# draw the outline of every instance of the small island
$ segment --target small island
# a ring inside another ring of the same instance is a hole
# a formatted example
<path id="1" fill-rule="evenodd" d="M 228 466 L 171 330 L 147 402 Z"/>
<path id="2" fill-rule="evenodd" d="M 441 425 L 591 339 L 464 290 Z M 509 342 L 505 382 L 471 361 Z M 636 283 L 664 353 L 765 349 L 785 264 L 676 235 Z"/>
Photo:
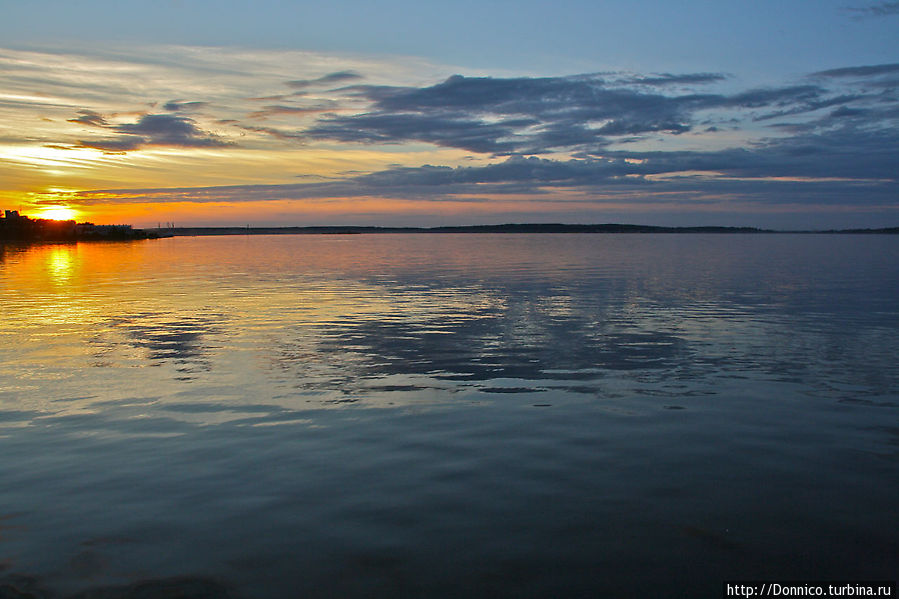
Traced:
<path id="1" fill-rule="evenodd" d="M 88 222 L 78 223 L 73 220 L 34 219 L 20 214 L 15 210 L 5 210 L 3 218 L 0 218 L 0 241 L 66 241 L 89 240 L 107 240 L 112 241 L 156 238 L 161 235 L 139 229 L 135 229 L 130 225 L 97 225 Z"/>

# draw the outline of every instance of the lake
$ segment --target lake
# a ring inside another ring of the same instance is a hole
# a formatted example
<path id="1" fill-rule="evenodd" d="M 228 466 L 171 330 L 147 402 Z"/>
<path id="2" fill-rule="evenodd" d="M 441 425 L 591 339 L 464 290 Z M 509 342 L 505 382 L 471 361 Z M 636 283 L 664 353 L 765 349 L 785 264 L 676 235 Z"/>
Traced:
<path id="1" fill-rule="evenodd" d="M 563 235 L 387 234 L 189 237 L 136 242 L 0 246 L 0 585 L 58 598 L 93 592 L 99 597 L 720 597 L 723 580 L 895 580 L 899 538 L 899 237 L 871 235 Z"/>

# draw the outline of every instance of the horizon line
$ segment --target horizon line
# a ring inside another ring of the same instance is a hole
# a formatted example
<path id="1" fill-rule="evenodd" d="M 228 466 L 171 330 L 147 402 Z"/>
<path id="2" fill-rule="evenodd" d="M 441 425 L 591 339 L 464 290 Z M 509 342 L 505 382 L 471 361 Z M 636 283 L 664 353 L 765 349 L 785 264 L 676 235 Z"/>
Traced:
<path id="1" fill-rule="evenodd" d="M 554 222 L 516 223 L 461 225 L 415 226 L 371 225 L 301 225 L 279 226 L 257 225 L 199 225 L 159 227 L 141 227 L 148 231 L 179 233 L 183 236 L 256 234 L 375 233 L 569 233 L 679 233 L 703 232 L 714 233 L 881 233 L 894 234 L 899 233 L 899 226 L 870 228 L 784 229 L 775 229 L 747 226 L 719 225 L 688 225 L 682 226 L 648 225 L 625 223 L 602 223 L 574 224 Z"/>

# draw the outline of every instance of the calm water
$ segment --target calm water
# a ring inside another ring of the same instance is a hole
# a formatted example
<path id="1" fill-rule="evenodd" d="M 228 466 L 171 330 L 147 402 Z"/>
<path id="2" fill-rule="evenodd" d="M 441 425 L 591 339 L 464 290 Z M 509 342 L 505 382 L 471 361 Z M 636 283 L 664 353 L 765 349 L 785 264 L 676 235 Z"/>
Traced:
<path id="1" fill-rule="evenodd" d="M 356 235 L 184 238 L 120 244 L 0 246 L 0 579 L 62 597 L 107 587 L 239 597 L 523 597 L 720 596 L 723 579 L 896 579 L 899 538 L 899 238 L 889 236 L 693 235 Z"/>

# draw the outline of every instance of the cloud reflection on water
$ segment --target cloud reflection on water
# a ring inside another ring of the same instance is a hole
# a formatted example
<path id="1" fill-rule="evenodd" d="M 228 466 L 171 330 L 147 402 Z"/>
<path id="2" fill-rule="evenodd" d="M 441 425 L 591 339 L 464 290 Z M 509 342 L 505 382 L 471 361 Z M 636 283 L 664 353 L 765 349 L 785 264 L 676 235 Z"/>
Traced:
<path id="1" fill-rule="evenodd" d="M 134 365 L 158 366 L 162 363 L 171 363 L 186 381 L 191 373 L 210 370 L 208 336 L 216 330 L 216 323 L 223 319 L 214 315 L 176 315 L 164 313 L 143 313 L 123 316 L 113 319 L 105 329 L 90 341 L 98 346 L 95 354 L 98 359 L 96 366 L 104 366 L 117 359 L 130 362 Z M 137 350 L 137 354 L 128 356 L 130 350 Z M 116 353 L 125 355 L 116 358 Z"/>
<path id="2" fill-rule="evenodd" d="M 40 413 L 120 412 L 122 418 L 160 415 L 182 421 L 207 422 L 303 419 L 302 411 L 352 403 L 367 407 L 429 404 L 540 393 L 540 403 L 715 394 L 741 380 L 796 382 L 809 394 L 840 399 L 863 398 L 877 403 L 898 381 L 885 365 L 894 347 L 889 326 L 889 278 L 877 277 L 877 265 L 852 258 L 860 246 L 848 237 L 710 236 L 389 236 L 177 239 L 142 245 L 50 247 L 5 252 L 6 298 L 15 326 L 0 332 L 7 341 L 6 358 L 22 375 L 6 394 Z M 59 251 L 71 252 L 78 262 L 68 283 L 58 286 L 49 268 Z M 53 394 L 56 404 L 34 394 L 54 380 Z M 833 278 L 832 268 L 841 268 L 855 279 Z M 18 341 L 25 349 L 16 356 L 9 350 Z M 46 346 L 35 346 L 28 339 L 47 339 Z M 203 405 L 201 411 L 168 406 Z M 136 407 L 135 396 L 149 402 Z"/>
<path id="3" fill-rule="evenodd" d="M 470 388 L 495 390 L 503 386 L 494 382 L 500 379 L 517 379 L 521 387 L 528 390 L 565 387 L 575 381 L 579 390 L 600 394 L 602 387 L 601 380 L 607 371 L 672 370 L 685 359 L 686 341 L 674 335 L 653 331 L 614 331 L 583 314 L 548 323 L 527 313 L 534 307 L 529 299 L 512 300 L 513 306 L 486 311 L 473 318 L 430 319 L 400 322 L 374 319 L 346 323 L 316 331 L 315 335 L 302 334 L 276 347 L 276 365 L 305 388 L 337 389 L 346 394 L 363 394 L 396 388 L 395 380 L 411 380 L 419 389 L 426 380 L 433 388 L 450 389 Z M 321 372 L 320 377 L 309 377 L 309 370 Z"/>

